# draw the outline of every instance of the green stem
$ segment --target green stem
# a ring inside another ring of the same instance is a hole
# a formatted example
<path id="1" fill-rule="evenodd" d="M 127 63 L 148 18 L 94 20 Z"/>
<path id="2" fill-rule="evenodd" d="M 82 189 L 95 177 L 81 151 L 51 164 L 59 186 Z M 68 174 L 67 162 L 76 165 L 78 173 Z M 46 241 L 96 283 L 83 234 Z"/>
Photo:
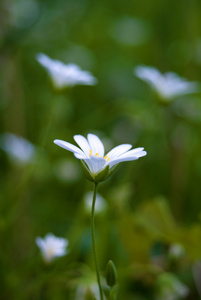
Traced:
<path id="1" fill-rule="evenodd" d="M 92 206 L 91 215 L 91 229 L 92 239 L 93 249 L 94 259 L 96 270 L 97 280 L 99 288 L 100 295 L 100 299 L 103 300 L 103 292 L 101 286 L 100 278 L 100 274 L 98 265 L 96 249 L 95 241 L 94 224 L 94 217 L 95 207 L 96 195 L 97 191 L 98 183 L 95 183 L 94 186 L 94 190 Z"/>

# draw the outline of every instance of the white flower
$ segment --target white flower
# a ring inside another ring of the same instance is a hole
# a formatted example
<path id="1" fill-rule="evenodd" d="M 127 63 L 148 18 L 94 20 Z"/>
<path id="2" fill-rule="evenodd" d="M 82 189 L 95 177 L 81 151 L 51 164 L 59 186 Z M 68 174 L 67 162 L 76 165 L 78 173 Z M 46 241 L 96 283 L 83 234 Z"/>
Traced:
<path id="1" fill-rule="evenodd" d="M 95 208 L 95 212 L 96 214 L 105 212 L 106 211 L 108 206 L 106 200 L 98 193 L 97 192 L 96 199 Z M 87 192 L 84 197 L 84 202 L 85 210 L 89 213 L 91 213 L 92 202 L 93 198 L 93 192 L 89 191 L 91 192 Z"/>
<path id="2" fill-rule="evenodd" d="M 69 159 L 65 159 L 61 158 L 63 159 L 57 161 L 54 167 L 54 170 L 56 175 L 58 179 L 64 182 L 75 182 L 79 179 L 81 175 L 79 163 L 77 161 L 73 161 Z"/>
<path id="3" fill-rule="evenodd" d="M 39 248 L 40 248 L 42 256 L 46 262 L 50 262 L 56 257 L 58 257 L 66 255 L 67 253 L 66 247 L 68 246 L 68 240 L 64 238 L 54 236 L 52 233 L 48 233 L 43 240 L 41 237 L 37 237 L 36 239 L 36 243 Z"/>
<path id="4" fill-rule="evenodd" d="M 147 155 L 146 151 L 143 151 L 144 148 L 138 148 L 130 150 L 133 146 L 129 144 L 123 144 L 118 146 L 114 148 L 109 152 L 105 155 L 104 145 L 101 141 L 96 135 L 92 134 L 88 134 L 87 139 L 81 135 L 75 135 L 74 139 L 80 148 L 69 143 L 58 139 L 54 140 L 54 143 L 61 147 L 74 153 L 75 157 L 83 162 L 87 175 L 88 179 L 95 182 L 99 182 L 105 180 L 109 176 L 111 172 L 117 164 L 124 161 L 128 161 L 137 160 L 138 158 Z"/>
<path id="5" fill-rule="evenodd" d="M 192 271 L 196 287 L 199 294 L 201 297 L 201 287 L 200 283 L 201 273 L 201 263 L 200 261 L 196 261 L 193 265 L 192 267 Z"/>
<path id="6" fill-rule="evenodd" d="M 99 292 L 99 288 L 97 283 L 95 282 L 93 283 L 86 285 L 88 284 L 79 284 L 76 290 L 75 296 L 75 300 L 84 300 L 88 292 L 89 293 L 95 296 L 94 300 L 95 299 L 100 299 Z"/>
<path id="7" fill-rule="evenodd" d="M 139 78 L 143 80 L 149 84 L 158 94 L 161 98 L 166 100 L 170 100 L 175 97 L 186 94 L 190 94 L 198 91 L 199 90 L 197 82 L 189 82 L 185 79 L 180 77 L 176 74 L 172 72 L 168 72 L 164 74 L 161 74 L 156 68 L 152 67 L 143 66 L 139 66 L 134 69 L 134 74 Z"/>
<path id="8" fill-rule="evenodd" d="M 0 140 L 0 148 L 2 148 L 8 155 L 13 162 L 23 165 L 32 161 L 35 157 L 36 152 L 36 148 L 32 143 L 20 136 L 10 133 L 6 133 L 2 134 Z"/>
<path id="9" fill-rule="evenodd" d="M 92 76 L 90 72 L 81 70 L 80 67 L 75 64 L 64 64 L 63 62 L 49 58 L 47 55 L 40 53 L 36 56 L 37 61 L 47 70 L 48 74 L 49 74 L 54 86 L 58 89 L 62 89 L 69 86 L 71 87 L 75 85 L 81 84 L 82 85 L 95 85 L 97 81 L 97 79 L 96 78 Z"/>
<path id="10" fill-rule="evenodd" d="M 178 280 L 176 276 L 171 273 L 164 273 L 159 276 L 157 284 L 157 290 L 156 288 L 157 293 L 156 298 L 158 300 L 175 300 L 179 299 L 184 298 L 189 294 L 189 288 L 180 281 Z"/>
<path id="11" fill-rule="evenodd" d="M 185 253 L 185 249 L 184 248 L 181 244 L 176 243 L 171 245 L 169 250 L 169 254 L 171 258 L 178 258 L 182 257 Z"/>

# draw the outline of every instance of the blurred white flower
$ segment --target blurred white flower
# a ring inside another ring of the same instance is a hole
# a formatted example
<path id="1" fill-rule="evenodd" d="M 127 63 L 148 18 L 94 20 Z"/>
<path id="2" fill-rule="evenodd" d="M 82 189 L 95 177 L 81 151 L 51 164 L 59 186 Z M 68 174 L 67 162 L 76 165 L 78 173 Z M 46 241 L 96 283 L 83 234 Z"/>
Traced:
<path id="1" fill-rule="evenodd" d="M 79 66 L 75 64 L 65 64 L 62 62 L 58 60 L 54 60 L 50 58 L 47 55 L 40 53 L 36 56 L 37 61 L 46 69 L 52 81 L 54 86 L 58 89 L 62 89 L 66 87 L 70 87 L 81 84 L 82 85 L 94 85 L 98 82 L 96 78 L 92 76 L 90 72 L 81 70 Z"/>
<path id="2" fill-rule="evenodd" d="M 77 276 L 76 280 L 71 281 L 75 288 L 75 292 L 74 299 L 77 300 L 93 299 L 100 300 L 99 286 L 98 285 L 96 277 L 94 273 L 88 266 L 84 264 L 80 264 L 79 272 L 80 276 Z M 103 286 L 106 287 L 104 277 L 101 276 L 100 279 Z M 103 299 L 106 299 L 104 295 L 103 294 Z"/>
<path id="3" fill-rule="evenodd" d="M 36 151 L 36 147 L 26 139 L 20 136 L 10 133 L 5 133 L 1 135 L 0 140 L 0 148 L 4 150 L 12 161 L 15 163 L 22 164 L 22 165 L 31 162 L 35 157 Z"/>
<path id="4" fill-rule="evenodd" d="M 164 74 L 160 73 L 157 69 L 153 67 L 141 66 L 137 66 L 134 70 L 134 74 L 139 78 L 146 82 L 158 93 L 159 97 L 160 97 L 165 100 L 170 100 L 174 98 L 174 97 L 181 96 L 181 95 L 194 93 L 199 91 L 199 84 L 196 82 L 189 82 L 185 79 L 180 77 L 176 74 L 172 72 L 168 72 Z"/>
<path id="5" fill-rule="evenodd" d="M 60 140 L 54 140 L 54 143 L 61 147 L 74 153 L 75 157 L 83 162 L 85 173 L 87 177 L 90 181 L 99 182 L 105 180 L 110 175 L 114 168 L 112 168 L 121 162 L 136 160 L 141 157 L 146 156 L 147 152 L 142 150 L 145 148 L 138 148 L 130 150 L 133 146 L 129 144 L 123 144 L 113 148 L 106 156 L 104 146 L 102 142 L 96 135 L 92 134 L 88 134 L 87 139 L 81 135 L 75 135 L 74 139 L 80 148 L 77 147 L 70 143 Z"/>
<path id="6" fill-rule="evenodd" d="M 156 300 L 177 300 L 183 298 L 184 298 L 188 295 L 189 291 L 189 288 L 180 281 L 177 278 L 177 277 L 170 273 L 165 273 L 161 274 L 158 280 L 158 287 Z"/>
<path id="7" fill-rule="evenodd" d="M 192 271 L 196 287 L 198 292 L 201 298 L 201 287 L 200 283 L 201 273 L 201 263 L 200 261 L 196 261 L 193 265 L 192 267 Z"/>
<path id="8" fill-rule="evenodd" d="M 96 196 L 95 208 L 95 212 L 96 214 L 101 213 L 106 211 L 108 206 L 106 201 L 98 192 Z M 92 202 L 93 198 L 93 192 L 89 191 L 91 192 L 87 192 L 84 197 L 84 202 L 85 210 L 89 213 L 91 213 Z"/>
<path id="9" fill-rule="evenodd" d="M 54 170 L 56 175 L 58 179 L 64 182 L 68 182 L 72 183 L 77 181 L 80 178 L 81 174 L 80 167 L 78 162 L 74 160 L 72 161 L 68 159 L 62 159 L 58 161 L 57 161 L 54 167 Z"/>
<path id="10" fill-rule="evenodd" d="M 80 300 L 89 299 L 86 297 L 88 293 L 92 294 L 95 298 L 93 299 L 100 299 L 99 292 L 99 288 L 97 283 L 95 281 L 94 283 L 86 284 L 83 283 L 83 284 L 80 283 L 77 288 L 76 290 L 75 299 L 76 300 Z"/>
<path id="11" fill-rule="evenodd" d="M 180 258 L 185 254 L 185 250 L 183 246 L 180 244 L 174 243 L 176 244 L 173 244 L 171 245 L 169 250 L 169 254 L 171 258 Z"/>
<path id="12" fill-rule="evenodd" d="M 44 238 L 38 237 L 36 239 L 36 243 L 38 247 L 39 247 L 44 260 L 46 261 L 44 262 L 50 262 L 56 257 L 60 257 L 66 255 L 68 251 L 67 252 L 66 248 L 68 245 L 68 240 L 64 238 L 54 236 L 52 233 L 48 233 Z"/>

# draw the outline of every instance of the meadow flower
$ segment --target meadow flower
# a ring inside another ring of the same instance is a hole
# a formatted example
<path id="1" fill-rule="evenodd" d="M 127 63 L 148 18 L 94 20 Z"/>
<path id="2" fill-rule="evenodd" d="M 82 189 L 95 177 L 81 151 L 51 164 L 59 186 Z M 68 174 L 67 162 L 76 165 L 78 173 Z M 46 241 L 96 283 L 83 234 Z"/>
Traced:
<path id="1" fill-rule="evenodd" d="M 105 151 L 104 146 L 102 142 L 96 135 L 92 134 L 88 134 L 87 139 L 81 135 L 75 135 L 74 138 L 75 142 L 79 145 L 80 148 L 70 143 L 58 139 L 54 140 L 54 143 L 63 148 L 74 153 L 75 157 L 81 161 L 84 167 L 85 174 L 89 180 L 97 183 L 106 179 L 111 173 L 116 165 L 124 161 L 129 161 L 136 160 L 141 157 L 147 154 L 142 147 L 130 150 L 133 146 L 129 144 L 123 144 L 118 146 L 114 148 L 105 155 Z"/>
<path id="2" fill-rule="evenodd" d="M 192 267 L 192 272 L 194 279 L 197 290 L 200 296 L 201 296 L 201 287 L 200 283 L 201 273 L 201 262 L 199 261 L 195 261 L 195 262 Z"/>
<path id="3" fill-rule="evenodd" d="M 46 261 L 44 262 L 50 262 L 56 257 L 60 257 L 66 255 L 67 253 L 66 247 L 68 246 L 68 240 L 64 238 L 54 236 L 52 233 L 48 233 L 44 238 L 38 237 L 36 239 L 36 243 L 40 250 L 44 260 Z"/>
<path id="4" fill-rule="evenodd" d="M 174 274 L 170 273 L 162 273 L 159 277 L 156 283 L 156 299 L 159 300 L 175 300 L 185 298 L 189 293 L 189 288 L 179 280 L 177 278 Z"/>
<path id="5" fill-rule="evenodd" d="M 98 214 L 106 212 L 106 211 L 108 207 L 106 200 L 98 193 L 97 192 L 96 198 L 95 209 L 95 213 Z M 84 207 L 86 211 L 86 212 L 90 213 L 91 211 L 92 202 L 93 198 L 93 193 L 91 190 L 84 195 Z"/>
<path id="6" fill-rule="evenodd" d="M 90 299 L 99 299 L 99 288 L 97 283 L 95 282 L 86 284 L 88 283 L 79 284 L 76 290 L 75 296 L 75 300 L 84 300 L 89 298 Z"/>
<path id="7" fill-rule="evenodd" d="M 31 162 L 35 157 L 36 153 L 36 147 L 30 142 L 26 139 L 20 136 L 7 132 L 3 134 L 2 134 L 0 138 L 0 148 L 4 150 L 11 160 L 15 163 L 19 165 L 24 165 Z"/>
<path id="8" fill-rule="evenodd" d="M 156 91 L 160 98 L 164 99 L 165 100 L 170 100 L 178 96 L 184 95 L 185 94 L 189 94 L 197 92 L 199 90 L 197 82 L 189 82 L 185 79 L 180 77 L 176 74 L 172 72 L 168 72 L 164 74 L 160 73 L 157 69 L 153 67 L 141 66 L 137 66 L 134 70 L 134 74 L 139 78 L 148 83 L 152 88 L 152 89 Z"/>
<path id="9" fill-rule="evenodd" d="M 97 81 L 97 79 L 96 78 L 92 76 L 90 72 L 81 70 L 79 66 L 75 64 L 65 64 L 59 60 L 55 60 L 50 58 L 46 55 L 42 53 L 39 53 L 36 57 L 37 61 L 46 69 L 51 79 L 53 84 L 56 89 L 62 89 L 66 87 L 70 87 L 81 84 L 82 85 L 95 85 Z"/>
<path id="10" fill-rule="evenodd" d="M 184 248 L 181 244 L 175 243 L 171 245 L 169 249 L 169 256 L 172 258 L 177 259 L 178 257 L 178 259 L 182 257 L 185 253 L 185 249 Z"/>

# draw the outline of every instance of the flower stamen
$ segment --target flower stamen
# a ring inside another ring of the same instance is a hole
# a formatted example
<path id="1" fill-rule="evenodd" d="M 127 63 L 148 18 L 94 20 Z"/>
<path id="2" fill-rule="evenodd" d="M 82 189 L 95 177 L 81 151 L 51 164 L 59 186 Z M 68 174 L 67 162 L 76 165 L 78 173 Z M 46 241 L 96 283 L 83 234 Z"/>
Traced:
<path id="1" fill-rule="evenodd" d="M 92 150 L 89 150 L 89 156 L 93 155 L 92 154 Z"/>
<path id="2" fill-rule="evenodd" d="M 110 159 L 108 156 L 108 155 L 105 155 L 104 158 L 108 163 Z"/>

